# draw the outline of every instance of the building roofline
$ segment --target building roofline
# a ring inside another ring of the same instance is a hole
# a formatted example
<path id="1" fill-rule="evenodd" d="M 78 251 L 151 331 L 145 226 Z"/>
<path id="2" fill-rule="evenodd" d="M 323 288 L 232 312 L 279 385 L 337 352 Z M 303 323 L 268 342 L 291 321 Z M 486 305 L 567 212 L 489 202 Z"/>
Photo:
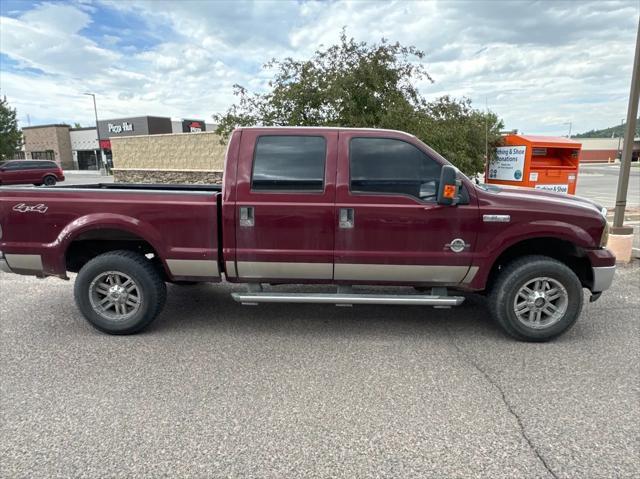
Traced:
<path id="1" fill-rule="evenodd" d="M 131 116 L 115 118 L 101 119 L 100 118 L 99 122 L 114 121 L 127 120 L 141 118 L 145 118 L 164 119 L 162 120 L 167 119 L 171 121 L 171 117 L 160 116 L 148 115 L 138 115 L 134 116 Z"/>
<path id="2" fill-rule="evenodd" d="M 70 125 L 66 124 L 47 124 L 43 125 L 39 125 L 33 126 L 22 127 L 22 130 L 33 129 L 43 128 L 58 127 L 65 127 L 70 128 Z"/>

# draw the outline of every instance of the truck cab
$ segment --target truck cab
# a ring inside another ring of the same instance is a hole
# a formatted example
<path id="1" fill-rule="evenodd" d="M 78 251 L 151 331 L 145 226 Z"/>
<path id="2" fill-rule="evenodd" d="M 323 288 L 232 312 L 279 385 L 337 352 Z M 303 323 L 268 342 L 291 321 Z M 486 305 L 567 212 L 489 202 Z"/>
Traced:
<path id="1" fill-rule="evenodd" d="M 287 282 L 296 281 L 347 284 L 396 283 L 418 286 L 441 285 L 468 285 L 477 271 L 472 262 L 478 231 L 478 205 L 474 187 L 461 174 L 455 205 L 439 203 L 437 196 L 442 167 L 446 162 L 435 152 L 412 136 L 401 132 L 378 130 L 309 128 L 283 129 L 248 128 L 236 132 L 231 140 L 223 191 L 223 216 L 233 217 L 234 228 L 224 240 L 224 245 L 234 246 L 225 252 L 226 271 L 239 281 Z"/>

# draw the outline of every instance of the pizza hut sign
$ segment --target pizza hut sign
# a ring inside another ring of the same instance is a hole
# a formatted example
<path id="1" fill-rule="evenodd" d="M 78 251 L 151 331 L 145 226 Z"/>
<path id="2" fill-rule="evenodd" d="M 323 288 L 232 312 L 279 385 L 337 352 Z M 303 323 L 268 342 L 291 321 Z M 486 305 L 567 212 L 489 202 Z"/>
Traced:
<path id="1" fill-rule="evenodd" d="M 183 120 L 182 125 L 182 129 L 183 133 L 188 133 L 201 132 L 206 131 L 206 126 L 204 121 L 200 120 Z"/>
<path id="2" fill-rule="evenodd" d="M 113 133 L 118 134 L 125 132 L 133 132 L 134 128 L 133 124 L 127 121 L 123 121 L 120 123 L 108 123 L 107 127 L 109 133 Z"/>

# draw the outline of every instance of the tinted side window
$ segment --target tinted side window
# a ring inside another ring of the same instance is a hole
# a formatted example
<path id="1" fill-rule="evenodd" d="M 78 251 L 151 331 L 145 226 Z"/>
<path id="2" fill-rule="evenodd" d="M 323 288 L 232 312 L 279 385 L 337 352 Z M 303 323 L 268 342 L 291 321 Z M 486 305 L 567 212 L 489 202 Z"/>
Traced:
<path id="1" fill-rule="evenodd" d="M 326 148 L 326 142 L 323 137 L 311 136 L 263 136 L 258 138 L 256 145 L 252 177 L 252 190 L 259 191 L 281 191 L 285 190 L 304 191 L 322 191 L 324 186 L 324 179 Z"/>
<path id="2" fill-rule="evenodd" d="M 54 162 L 48 161 L 35 161 L 34 164 L 34 168 L 45 168 L 47 169 L 56 168 L 56 164 Z"/>
<path id="3" fill-rule="evenodd" d="M 350 143 L 350 187 L 352 192 L 363 192 L 392 193 L 409 195 L 427 201 L 435 201 L 441 165 L 430 158 L 423 152 L 411 144 L 401 140 L 381 138 L 353 138 Z"/>
<path id="4" fill-rule="evenodd" d="M 13 163 L 10 167 L 10 169 L 17 170 L 31 169 L 33 166 L 34 162 L 26 160 L 22 161 L 17 161 Z"/>

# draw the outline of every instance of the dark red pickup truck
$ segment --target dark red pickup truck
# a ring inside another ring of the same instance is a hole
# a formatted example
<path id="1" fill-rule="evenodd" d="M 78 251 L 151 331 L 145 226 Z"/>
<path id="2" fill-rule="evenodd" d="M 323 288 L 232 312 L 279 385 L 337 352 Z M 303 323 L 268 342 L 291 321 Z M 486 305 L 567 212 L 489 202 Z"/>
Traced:
<path id="1" fill-rule="evenodd" d="M 150 323 L 163 308 L 167 282 L 246 282 L 248 291 L 232 295 L 244 305 L 266 302 L 312 302 L 345 305 L 364 304 L 426 305 L 445 308 L 461 304 L 465 298 L 453 290 L 486 294 L 492 314 L 505 331 L 519 339 L 539 341 L 550 339 L 569 329 L 579 316 L 583 305 L 583 287 L 596 299 L 612 284 L 616 258 L 605 248 L 608 230 L 604 210 L 588 200 L 548 192 L 474 184 L 432 149 L 407 133 L 384 130 L 331 128 L 241 128 L 232 133 L 226 157 L 223 186 L 110 184 L 47 188 L 0 189 L 0 268 L 15 273 L 68 278 L 68 272 L 76 272 L 75 296 L 78 307 L 95 328 L 114 334 L 136 333 Z M 279 292 L 275 284 L 335 284 L 334 293 Z M 361 285 L 387 285 L 413 287 L 384 294 L 362 291 Z"/>

